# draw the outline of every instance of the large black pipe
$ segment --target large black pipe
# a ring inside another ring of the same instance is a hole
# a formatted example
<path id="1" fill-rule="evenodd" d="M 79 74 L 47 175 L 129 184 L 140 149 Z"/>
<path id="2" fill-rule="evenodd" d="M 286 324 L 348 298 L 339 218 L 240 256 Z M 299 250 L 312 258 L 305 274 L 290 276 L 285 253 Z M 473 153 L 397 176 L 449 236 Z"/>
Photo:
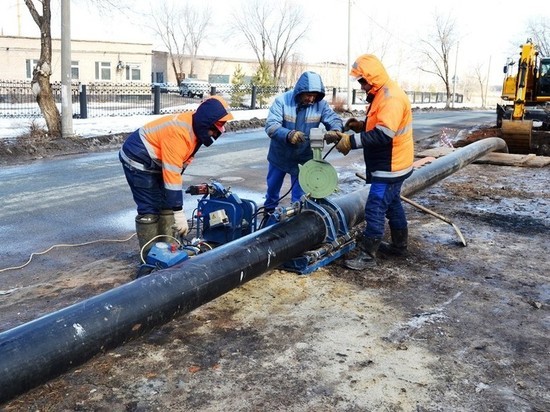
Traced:
<path id="1" fill-rule="evenodd" d="M 88 360 L 97 354 L 121 344 L 204 304 L 273 268 L 316 247 L 325 240 L 327 229 L 321 216 L 311 211 L 306 211 L 286 221 L 259 231 L 188 260 L 177 266 L 162 270 L 71 306 L 4 332 L 0 334 L 0 404 Z M 461 149 L 422 168 L 404 183 L 404 194 L 413 193 L 445 177 L 479 157 L 493 150 L 501 150 L 506 147 L 503 140 L 496 139 L 492 143 L 481 141 Z M 335 200 L 351 227 L 364 220 L 364 204 L 369 192 L 367 188 Z"/>
<path id="2" fill-rule="evenodd" d="M 293 219 L 256 232 L 208 252 L 184 261 L 181 265 L 159 271 L 76 304 L 9 330 L 0 334 L 0 403 L 5 401 L 86 361 L 104 350 L 118 346 L 181 314 L 186 313 L 285 262 L 291 257 L 300 255 L 323 241 L 326 235 L 326 228 L 322 218 L 315 212 L 300 213 L 300 219 Z"/>
<path id="3" fill-rule="evenodd" d="M 415 171 L 403 184 L 402 191 L 402 196 L 409 196 L 422 190 L 445 178 L 471 163 L 477 159 L 493 151 L 502 151 L 507 152 L 507 147 L 504 139 L 493 137 L 480 140 L 474 143 L 456 150 L 444 156 L 439 158 Z M 364 206 L 369 193 L 370 185 L 367 185 L 365 188 L 343 196 L 333 200 L 342 210 L 346 220 L 348 227 L 352 227 L 364 221 Z"/>

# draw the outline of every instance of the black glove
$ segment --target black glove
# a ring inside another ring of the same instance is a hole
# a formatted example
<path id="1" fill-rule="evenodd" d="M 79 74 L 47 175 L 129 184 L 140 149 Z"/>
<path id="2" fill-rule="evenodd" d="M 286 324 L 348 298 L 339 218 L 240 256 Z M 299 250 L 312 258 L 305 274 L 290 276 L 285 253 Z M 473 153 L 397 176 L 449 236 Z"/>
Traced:
<path id="1" fill-rule="evenodd" d="M 363 121 L 358 120 L 354 118 L 350 118 L 346 123 L 344 127 L 344 131 L 347 131 L 352 130 L 357 133 L 359 133 L 363 131 L 365 131 L 365 122 Z"/>

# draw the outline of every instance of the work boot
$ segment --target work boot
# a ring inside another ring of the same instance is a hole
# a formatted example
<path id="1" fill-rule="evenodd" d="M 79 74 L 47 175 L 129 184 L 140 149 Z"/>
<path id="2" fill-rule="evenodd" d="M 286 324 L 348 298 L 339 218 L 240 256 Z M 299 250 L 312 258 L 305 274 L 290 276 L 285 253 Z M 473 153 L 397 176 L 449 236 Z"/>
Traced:
<path id="1" fill-rule="evenodd" d="M 367 268 L 376 266 L 376 254 L 381 242 L 381 238 L 364 238 L 359 241 L 359 247 L 361 250 L 359 254 L 356 258 L 347 260 L 343 264 L 348 268 L 354 270 L 363 270 Z"/>
<path id="2" fill-rule="evenodd" d="M 173 226 L 175 223 L 173 211 L 169 209 L 160 210 L 160 214 L 158 222 L 158 234 L 167 236 L 165 237 L 159 238 L 159 241 L 167 242 L 168 243 L 172 243 L 174 240 Z"/>
<path id="3" fill-rule="evenodd" d="M 152 245 L 153 247 L 154 242 L 151 242 L 152 239 L 159 235 L 158 224 L 159 216 L 152 214 L 147 214 L 143 215 L 137 215 L 135 219 L 136 225 L 136 231 L 138 239 L 140 249 L 140 253 L 144 260 Z"/>
<path id="4" fill-rule="evenodd" d="M 407 256 L 408 234 L 408 229 L 399 229 L 401 230 L 393 229 L 391 231 L 391 242 L 381 242 L 379 250 L 382 254 L 398 256 Z"/>

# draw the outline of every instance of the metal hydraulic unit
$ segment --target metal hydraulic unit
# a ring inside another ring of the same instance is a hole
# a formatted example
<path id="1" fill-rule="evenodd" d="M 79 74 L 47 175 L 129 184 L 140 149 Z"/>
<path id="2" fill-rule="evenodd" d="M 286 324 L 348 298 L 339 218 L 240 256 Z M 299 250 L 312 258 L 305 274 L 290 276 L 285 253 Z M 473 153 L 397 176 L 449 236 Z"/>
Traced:
<path id="1" fill-rule="evenodd" d="M 256 231 L 257 225 L 257 207 L 255 202 L 245 199 L 241 199 L 235 194 L 218 182 L 213 182 L 190 186 L 186 189 L 186 193 L 193 195 L 203 195 L 194 214 L 196 225 L 196 237 L 190 240 L 180 237 L 174 234 L 172 242 L 161 241 L 154 243 L 148 253 L 137 277 L 145 276 L 155 270 L 164 269 L 181 263 L 192 257 Z"/>
<path id="2" fill-rule="evenodd" d="M 258 208 L 254 201 L 246 199 L 242 199 L 218 182 L 212 182 L 188 187 L 186 193 L 193 195 L 204 195 L 199 201 L 195 214 L 196 228 L 196 237 L 213 246 L 224 244 L 256 231 L 257 227 L 257 216 Z"/>

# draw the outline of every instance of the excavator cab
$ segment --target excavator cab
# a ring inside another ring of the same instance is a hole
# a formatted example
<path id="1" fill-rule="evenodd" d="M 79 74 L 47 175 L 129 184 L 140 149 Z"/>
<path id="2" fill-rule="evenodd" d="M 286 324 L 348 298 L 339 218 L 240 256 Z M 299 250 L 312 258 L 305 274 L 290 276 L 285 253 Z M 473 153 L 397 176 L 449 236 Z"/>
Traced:
<path id="1" fill-rule="evenodd" d="M 546 96 L 550 96 L 550 57 L 548 58 L 542 58 L 540 64 L 539 74 L 539 78 L 537 86 L 537 95 L 542 97 Z"/>

